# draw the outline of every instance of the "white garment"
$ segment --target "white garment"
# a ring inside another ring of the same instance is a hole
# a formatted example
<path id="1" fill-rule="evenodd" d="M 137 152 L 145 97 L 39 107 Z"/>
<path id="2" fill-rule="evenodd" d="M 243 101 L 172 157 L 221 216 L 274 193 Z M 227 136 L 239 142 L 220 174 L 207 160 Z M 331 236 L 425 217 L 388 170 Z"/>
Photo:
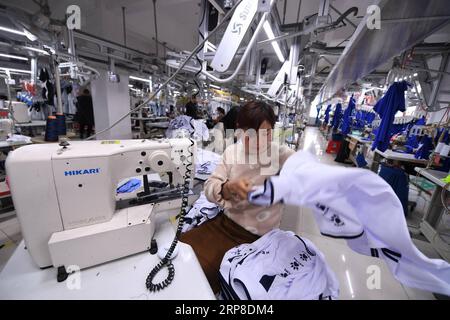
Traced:
<path id="1" fill-rule="evenodd" d="M 189 137 L 192 133 L 192 138 L 195 140 L 200 140 L 207 141 L 209 138 L 209 132 L 207 127 L 202 121 L 193 119 L 188 116 L 183 115 L 177 117 L 169 122 L 169 125 L 166 131 L 166 138 L 172 138 Z"/>
<path id="2" fill-rule="evenodd" d="M 187 213 L 184 218 L 184 224 L 182 229 L 182 233 L 186 232 L 200 225 L 206 221 L 214 218 L 220 211 L 219 206 L 213 203 L 209 202 L 206 198 L 204 193 L 202 192 L 200 196 L 193 204 L 191 209 Z"/>
<path id="3" fill-rule="evenodd" d="M 16 134 L 12 135 L 9 135 L 9 136 L 6 141 L 9 142 L 20 142 L 31 143 L 31 138 L 27 136 Z"/>
<path id="4" fill-rule="evenodd" d="M 362 169 L 337 167 L 318 163 L 309 152 L 300 151 L 289 158 L 284 165 L 279 176 L 274 176 L 267 180 L 264 186 L 257 189 L 249 194 L 249 201 L 254 204 L 268 205 L 282 201 L 287 204 L 312 208 L 317 223 L 322 234 L 332 237 L 347 239 L 347 243 L 355 252 L 380 258 L 385 261 L 396 279 L 405 285 L 444 294 L 450 295 L 450 265 L 445 261 L 438 259 L 429 259 L 414 246 L 409 234 L 401 203 L 390 186 L 380 177 L 371 171 Z"/>
<path id="5" fill-rule="evenodd" d="M 296 236 L 293 232 L 274 229 L 251 244 L 244 244 L 231 249 L 225 254 L 220 267 L 220 276 L 222 297 L 226 299 L 255 300 L 264 300 L 268 299 L 281 300 L 302 300 L 337 299 L 339 294 L 339 284 L 336 277 L 327 264 L 322 253 L 307 239 Z"/>
<path id="6" fill-rule="evenodd" d="M 212 174 L 214 171 L 216 167 L 221 161 L 221 156 L 218 154 L 214 152 L 207 150 L 199 148 L 197 148 L 196 156 L 195 169 L 196 176 L 197 174 L 208 175 Z"/>

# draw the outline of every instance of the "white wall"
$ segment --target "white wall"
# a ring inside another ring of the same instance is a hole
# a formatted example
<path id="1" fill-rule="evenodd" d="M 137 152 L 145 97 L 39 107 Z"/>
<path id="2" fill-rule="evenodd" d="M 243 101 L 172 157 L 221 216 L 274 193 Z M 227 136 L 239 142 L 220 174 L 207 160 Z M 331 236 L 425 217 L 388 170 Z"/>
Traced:
<path id="1" fill-rule="evenodd" d="M 122 116 L 130 111 L 130 100 L 128 84 L 129 82 L 128 75 L 120 74 L 120 83 L 113 83 L 108 81 L 107 71 L 100 71 L 100 76 L 98 79 L 91 81 L 91 86 L 94 110 L 95 125 L 96 133 L 108 127 Z M 130 115 L 110 130 L 96 137 L 98 140 L 105 139 L 132 139 L 131 122 Z"/>

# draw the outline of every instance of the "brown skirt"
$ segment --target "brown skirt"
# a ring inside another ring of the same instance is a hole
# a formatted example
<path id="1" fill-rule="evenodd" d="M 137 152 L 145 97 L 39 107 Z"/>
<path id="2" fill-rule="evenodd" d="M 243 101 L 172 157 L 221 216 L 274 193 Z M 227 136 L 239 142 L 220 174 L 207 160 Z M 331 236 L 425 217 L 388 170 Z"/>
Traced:
<path id="1" fill-rule="evenodd" d="M 253 234 L 234 222 L 224 214 L 220 214 L 211 220 L 204 223 L 198 227 L 191 230 L 181 235 L 180 241 L 189 244 L 193 249 L 195 253 L 214 293 L 216 294 L 220 291 L 219 276 L 219 270 L 224 254 L 230 249 L 241 244 L 247 243 L 251 243 L 257 240 L 260 236 Z"/>

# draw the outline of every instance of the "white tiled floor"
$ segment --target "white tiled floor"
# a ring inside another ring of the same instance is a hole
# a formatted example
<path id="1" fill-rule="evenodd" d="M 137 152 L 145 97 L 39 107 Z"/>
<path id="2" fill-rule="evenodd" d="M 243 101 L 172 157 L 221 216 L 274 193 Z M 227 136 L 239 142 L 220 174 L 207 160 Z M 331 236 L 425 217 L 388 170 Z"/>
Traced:
<path id="1" fill-rule="evenodd" d="M 321 235 L 310 210 L 305 208 L 297 208 L 292 207 L 286 208 L 286 212 L 282 222 L 282 228 L 291 230 L 315 243 L 320 250 L 324 253 L 327 261 L 338 277 L 340 284 L 340 299 L 435 299 L 431 293 L 420 290 L 405 287 L 394 278 L 384 262 L 378 259 L 358 254 L 351 250 L 346 244 L 345 240 L 326 237 Z M 320 162 L 332 165 L 342 165 L 334 161 L 336 155 L 325 154 L 326 144 L 327 142 L 317 128 L 308 127 L 304 133 L 303 142 L 303 149 L 312 151 Z M 377 266 L 380 271 L 380 289 L 369 289 L 366 283 L 370 275 L 367 270 L 369 266 Z M 418 248 L 427 255 L 433 258 L 437 258 L 438 256 L 429 244 L 418 240 L 414 240 Z"/>
<path id="2" fill-rule="evenodd" d="M 308 208 L 287 208 L 282 223 L 282 228 L 291 230 L 313 241 L 324 254 L 329 264 L 336 274 L 340 283 L 341 299 L 435 299 L 431 293 L 415 289 L 405 287 L 395 280 L 384 263 L 378 259 L 357 254 L 347 247 L 345 240 L 328 238 L 321 235 Z M 0 246 L 4 245 L 0 250 L 0 272 L 22 238 L 18 219 L 14 217 L 0 223 Z M 303 137 L 303 149 L 311 150 L 317 157 L 319 161 L 333 165 L 341 165 L 334 161 L 335 155 L 325 154 L 326 141 L 316 128 L 308 127 Z M 369 290 L 366 284 L 369 275 L 366 270 L 370 266 L 379 266 L 381 276 L 380 289 Z M 435 251 L 425 242 L 414 240 L 418 248 L 428 256 L 434 258 L 438 257 Z"/>

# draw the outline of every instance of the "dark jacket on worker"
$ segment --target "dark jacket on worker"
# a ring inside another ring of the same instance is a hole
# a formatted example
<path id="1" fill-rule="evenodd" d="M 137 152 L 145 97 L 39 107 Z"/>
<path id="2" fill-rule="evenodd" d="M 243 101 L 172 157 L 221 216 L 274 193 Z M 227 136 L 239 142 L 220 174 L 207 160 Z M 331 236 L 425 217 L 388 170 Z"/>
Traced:
<path id="1" fill-rule="evenodd" d="M 197 104 L 194 103 L 190 101 L 185 106 L 186 111 L 186 115 L 193 118 L 193 119 L 197 119 L 199 118 L 198 113 L 198 108 Z"/>
<path id="2" fill-rule="evenodd" d="M 89 95 L 82 95 L 77 97 L 77 114 L 76 118 L 79 123 L 87 125 L 94 125 L 94 119 L 93 108 L 92 97 Z"/>

